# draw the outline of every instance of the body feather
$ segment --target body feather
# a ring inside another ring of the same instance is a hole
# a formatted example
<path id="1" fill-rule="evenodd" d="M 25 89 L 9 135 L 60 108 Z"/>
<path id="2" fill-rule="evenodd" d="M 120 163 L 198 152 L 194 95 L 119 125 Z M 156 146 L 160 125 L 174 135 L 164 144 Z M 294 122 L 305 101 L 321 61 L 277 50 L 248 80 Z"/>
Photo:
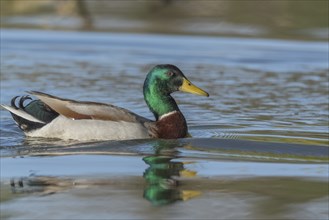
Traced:
<path id="1" fill-rule="evenodd" d="M 40 137 L 57 138 L 67 140 L 71 139 L 84 141 L 89 140 L 111 140 L 140 139 L 154 137 L 156 130 L 152 121 L 142 117 L 125 109 L 118 107 L 112 105 L 94 102 L 80 102 L 68 99 L 64 99 L 39 92 L 28 92 L 40 98 L 37 100 L 33 100 L 25 106 L 23 104 L 25 100 L 30 98 L 26 96 L 22 96 L 17 107 L 15 103 L 17 96 L 12 99 L 12 106 L 0 105 L 10 112 L 16 122 L 28 137 Z"/>
<path id="2" fill-rule="evenodd" d="M 65 140 L 69 140 L 69 139 L 85 141 L 92 140 L 116 140 L 135 139 L 139 139 L 150 138 L 150 134 L 148 133 L 148 129 L 142 124 L 123 121 L 111 121 L 82 119 L 78 120 L 74 120 L 61 115 L 60 115 L 50 123 L 46 125 L 39 129 L 33 130 L 26 133 L 27 136 L 34 137 L 40 137 L 57 138 Z"/>

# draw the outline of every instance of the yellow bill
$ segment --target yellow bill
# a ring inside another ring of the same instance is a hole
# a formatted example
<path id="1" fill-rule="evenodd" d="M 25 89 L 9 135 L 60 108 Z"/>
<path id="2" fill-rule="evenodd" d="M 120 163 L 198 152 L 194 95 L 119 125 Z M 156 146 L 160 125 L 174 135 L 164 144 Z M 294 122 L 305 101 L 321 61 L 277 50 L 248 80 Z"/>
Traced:
<path id="1" fill-rule="evenodd" d="M 192 177 L 196 176 L 197 172 L 195 171 L 193 171 L 186 169 L 182 170 L 179 172 L 179 173 L 181 177 Z"/>
<path id="2" fill-rule="evenodd" d="M 188 80 L 185 78 L 183 78 L 183 82 L 182 86 L 179 87 L 179 91 L 190 93 L 198 95 L 205 96 L 209 97 L 209 94 L 203 90 L 198 87 L 194 85 Z"/>
<path id="3" fill-rule="evenodd" d="M 182 190 L 181 193 L 181 199 L 184 201 L 191 199 L 200 195 L 201 195 L 201 191 L 189 190 Z"/>

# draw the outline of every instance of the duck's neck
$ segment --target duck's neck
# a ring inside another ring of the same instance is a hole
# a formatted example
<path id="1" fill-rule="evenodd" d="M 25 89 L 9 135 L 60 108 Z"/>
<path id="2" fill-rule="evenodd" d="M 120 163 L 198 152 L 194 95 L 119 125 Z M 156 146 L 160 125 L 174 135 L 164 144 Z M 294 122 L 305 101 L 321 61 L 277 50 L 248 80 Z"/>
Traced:
<path id="1" fill-rule="evenodd" d="M 165 94 L 159 87 L 155 86 L 150 87 L 148 86 L 144 86 L 144 98 L 149 108 L 154 115 L 156 119 L 157 120 L 158 120 L 163 116 L 169 113 L 176 111 L 180 111 L 175 101 L 170 95 L 171 94 Z"/>

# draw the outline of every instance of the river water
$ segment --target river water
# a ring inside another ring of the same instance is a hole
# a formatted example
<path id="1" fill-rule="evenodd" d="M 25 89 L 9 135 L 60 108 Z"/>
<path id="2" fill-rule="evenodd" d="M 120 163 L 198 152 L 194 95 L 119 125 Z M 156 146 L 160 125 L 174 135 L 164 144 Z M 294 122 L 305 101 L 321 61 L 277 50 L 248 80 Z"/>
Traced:
<path id="1" fill-rule="evenodd" d="M 192 82 L 210 93 L 208 98 L 179 93 L 173 95 L 187 120 L 191 137 L 179 140 L 140 140 L 79 143 L 75 141 L 68 141 L 26 138 L 16 126 L 9 113 L 1 109 L 0 123 L 1 139 L 1 217 L 12 219 L 64 219 L 70 217 L 85 219 L 95 218 L 102 219 L 209 218 L 235 219 L 242 218 L 256 218 L 323 219 L 328 218 L 328 83 L 328 42 L 173 35 L 51 31 L 12 29 L 1 29 L 1 104 L 9 104 L 13 96 L 25 94 L 25 91 L 36 90 L 67 98 L 110 103 L 130 110 L 145 117 L 153 118 L 143 99 L 142 86 L 147 73 L 155 64 L 168 63 L 177 65 Z"/>

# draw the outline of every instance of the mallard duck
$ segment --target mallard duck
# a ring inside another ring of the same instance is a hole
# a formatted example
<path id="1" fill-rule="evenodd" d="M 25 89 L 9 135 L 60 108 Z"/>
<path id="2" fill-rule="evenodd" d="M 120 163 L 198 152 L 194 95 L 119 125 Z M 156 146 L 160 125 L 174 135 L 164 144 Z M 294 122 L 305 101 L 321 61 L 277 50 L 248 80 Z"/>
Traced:
<path id="1" fill-rule="evenodd" d="M 181 91 L 208 97 L 209 94 L 191 83 L 184 75 L 180 69 L 173 65 L 166 64 L 155 66 L 147 75 L 143 88 L 144 98 L 150 110 L 155 115 L 155 121 L 140 116 L 126 109 L 118 107 L 113 105 L 95 102 L 79 101 L 61 98 L 37 91 L 31 91 L 27 93 L 39 98 L 34 100 L 28 95 L 21 97 L 16 105 L 16 101 L 19 96 L 14 97 L 11 101 L 11 106 L 5 105 L 0 105 L 4 108 L 9 111 L 21 130 L 23 130 L 26 136 L 35 137 L 57 138 L 67 140 L 71 139 L 76 140 L 120 140 L 135 139 L 154 138 L 173 139 L 186 137 L 188 133 L 188 129 L 186 121 L 173 98 L 170 94 L 177 91 Z M 26 100 L 31 100 L 27 105 L 23 105 Z"/>

